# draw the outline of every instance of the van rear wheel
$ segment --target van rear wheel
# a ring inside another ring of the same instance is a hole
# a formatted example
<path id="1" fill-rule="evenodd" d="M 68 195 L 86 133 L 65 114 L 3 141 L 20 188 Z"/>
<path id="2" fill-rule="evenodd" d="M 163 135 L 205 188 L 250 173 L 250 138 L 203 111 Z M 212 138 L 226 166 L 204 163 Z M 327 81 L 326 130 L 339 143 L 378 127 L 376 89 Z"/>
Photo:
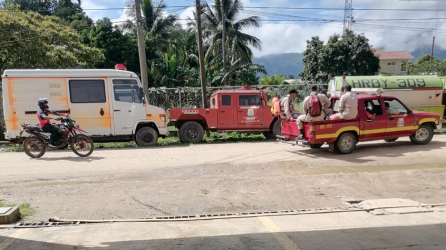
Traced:
<path id="1" fill-rule="evenodd" d="M 149 127 L 141 127 L 137 132 L 136 137 L 135 135 L 135 140 L 138 146 L 142 147 L 146 147 L 156 145 L 158 140 L 158 134 L 153 128 Z"/>

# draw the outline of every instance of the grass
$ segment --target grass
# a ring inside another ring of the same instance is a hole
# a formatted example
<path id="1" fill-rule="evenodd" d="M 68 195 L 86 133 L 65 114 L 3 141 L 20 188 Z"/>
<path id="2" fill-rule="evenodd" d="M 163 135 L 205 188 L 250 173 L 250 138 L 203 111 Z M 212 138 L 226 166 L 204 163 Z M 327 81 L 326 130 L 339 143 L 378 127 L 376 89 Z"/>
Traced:
<path id="1" fill-rule="evenodd" d="M 32 207 L 30 203 L 23 203 L 18 206 L 19 207 L 20 215 L 20 221 L 22 221 L 27 217 L 33 215 L 35 212 L 34 208 Z M 2 200 L 0 200 L 0 207 L 17 207 L 17 205 L 13 203 L 6 203 Z"/>
<path id="2" fill-rule="evenodd" d="M 266 140 L 262 133 L 251 133 L 231 132 L 227 133 L 215 132 L 210 132 L 209 136 L 204 136 L 202 143 L 216 143 L 243 142 L 262 141 Z M 117 149 L 122 148 L 136 148 L 137 146 L 135 142 L 113 142 L 109 143 L 95 143 L 95 148 Z M 157 146 L 162 146 L 177 145 L 186 144 L 180 142 L 178 137 L 176 136 L 177 130 L 175 127 L 171 126 L 169 129 L 170 133 L 175 136 L 172 136 L 164 138 L 159 138 Z M 20 145 L 14 145 L 12 146 L 8 146 L 3 148 L 0 152 L 22 152 L 23 150 Z M 439 130 L 435 130 L 435 133 L 438 134 L 446 133 L 446 127 Z"/>

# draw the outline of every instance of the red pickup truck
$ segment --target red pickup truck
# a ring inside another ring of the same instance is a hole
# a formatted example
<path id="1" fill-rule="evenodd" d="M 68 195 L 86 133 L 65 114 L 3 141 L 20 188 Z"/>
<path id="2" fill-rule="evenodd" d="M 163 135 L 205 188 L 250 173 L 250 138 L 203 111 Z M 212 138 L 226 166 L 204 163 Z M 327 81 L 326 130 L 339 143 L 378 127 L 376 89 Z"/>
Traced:
<path id="1" fill-rule="evenodd" d="M 303 140 L 297 140 L 296 144 L 300 143 L 311 148 L 320 148 L 324 143 L 328 143 L 330 151 L 345 154 L 351 153 L 355 148 L 357 143 L 361 142 L 377 140 L 384 140 L 388 142 L 396 141 L 400 137 L 408 136 L 414 144 L 422 145 L 427 144 L 432 140 L 434 133 L 434 129 L 441 127 L 441 121 L 439 115 L 432 113 L 411 110 L 395 97 L 387 96 L 380 96 L 365 94 L 358 94 L 358 115 L 356 119 L 352 120 L 329 120 L 318 122 L 308 122 L 304 123 L 304 132 Z M 300 134 L 295 121 L 282 121 L 282 135 L 277 138 L 281 140 L 294 140 Z M 339 97 L 332 97 L 332 108 L 336 113 L 338 109 L 340 101 Z M 371 113 L 375 113 L 375 118 L 371 119 L 367 118 L 366 109 Z M 386 110 L 385 103 L 389 103 L 391 110 Z"/>
<path id="2" fill-rule="evenodd" d="M 275 139 L 280 133 L 281 125 L 280 120 L 271 113 L 271 106 L 268 105 L 265 93 L 261 90 L 240 89 L 238 90 L 221 90 L 214 92 L 210 99 L 210 108 L 206 109 L 200 108 L 177 108 L 169 109 L 169 114 L 170 124 L 173 124 L 178 130 L 179 137 L 182 142 L 195 143 L 202 141 L 205 130 L 216 131 L 233 131 L 256 132 L 263 132 L 267 138 Z"/>

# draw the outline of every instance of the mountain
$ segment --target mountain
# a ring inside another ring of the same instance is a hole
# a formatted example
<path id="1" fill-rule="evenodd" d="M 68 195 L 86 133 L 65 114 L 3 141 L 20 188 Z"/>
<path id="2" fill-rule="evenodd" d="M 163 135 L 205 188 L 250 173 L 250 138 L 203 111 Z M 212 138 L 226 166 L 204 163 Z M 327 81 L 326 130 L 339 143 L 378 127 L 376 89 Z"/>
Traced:
<path id="1" fill-rule="evenodd" d="M 269 76 L 273 75 L 284 74 L 287 76 L 290 75 L 294 75 L 297 79 L 297 74 L 303 70 L 303 64 L 302 60 L 303 56 L 301 53 L 286 53 L 282 54 L 274 54 L 265 56 L 258 58 L 254 58 L 253 63 L 258 64 L 264 65 L 267 71 Z"/>
<path id="2" fill-rule="evenodd" d="M 297 74 L 303 70 L 303 64 L 302 60 L 303 56 L 301 53 L 286 53 L 282 54 L 274 54 L 265 56 L 258 58 L 254 58 L 253 63 L 260 64 L 265 66 L 269 76 L 278 74 L 293 75 L 298 78 Z M 431 47 L 428 46 L 426 47 L 419 48 L 414 51 L 410 52 L 415 58 L 410 61 L 415 62 L 421 56 L 425 54 L 431 54 Z M 442 50 L 437 47 L 434 50 L 434 56 L 443 61 L 446 57 L 446 50 Z"/>
<path id="3" fill-rule="evenodd" d="M 422 47 L 424 48 L 419 48 L 416 50 L 412 52 L 410 52 L 414 57 L 415 58 L 410 61 L 415 62 L 421 56 L 425 54 L 431 54 L 431 47 Z M 442 60 L 446 59 L 446 50 L 441 50 L 440 48 L 436 47 L 434 49 L 434 57 L 437 57 L 438 59 L 444 61 Z"/>

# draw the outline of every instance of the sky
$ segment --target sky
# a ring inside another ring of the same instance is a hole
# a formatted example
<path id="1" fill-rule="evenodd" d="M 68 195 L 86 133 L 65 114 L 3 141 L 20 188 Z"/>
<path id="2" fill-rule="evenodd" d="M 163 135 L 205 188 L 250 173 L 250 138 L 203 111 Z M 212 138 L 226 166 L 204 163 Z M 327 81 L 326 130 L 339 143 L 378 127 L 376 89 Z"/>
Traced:
<path id="1" fill-rule="evenodd" d="M 245 8 L 240 14 L 240 19 L 255 15 L 261 17 L 260 28 L 248 28 L 243 31 L 257 37 L 262 41 L 262 50 L 253 49 L 255 57 L 259 57 L 271 54 L 288 53 L 295 52 L 302 53 L 305 49 L 307 40 L 314 36 L 319 36 L 323 41 L 327 41 L 330 36 L 336 33 L 341 35 L 343 27 L 345 0 L 241 0 Z M 399 51 L 403 50 L 411 52 L 421 47 L 431 46 L 433 36 L 435 36 L 436 48 L 446 49 L 446 0 L 353 0 L 353 14 L 355 22 L 351 26 L 356 33 L 362 33 L 368 38 L 371 45 L 389 51 Z M 82 0 L 82 6 L 87 14 L 94 20 L 107 17 L 116 23 L 127 19 L 123 8 L 132 0 Z M 175 13 L 183 20 L 192 15 L 194 0 L 163 0 L 167 7 L 166 12 Z M 117 8 L 112 10 L 93 10 L 91 9 Z M 209 4 L 214 0 L 208 0 Z"/>

